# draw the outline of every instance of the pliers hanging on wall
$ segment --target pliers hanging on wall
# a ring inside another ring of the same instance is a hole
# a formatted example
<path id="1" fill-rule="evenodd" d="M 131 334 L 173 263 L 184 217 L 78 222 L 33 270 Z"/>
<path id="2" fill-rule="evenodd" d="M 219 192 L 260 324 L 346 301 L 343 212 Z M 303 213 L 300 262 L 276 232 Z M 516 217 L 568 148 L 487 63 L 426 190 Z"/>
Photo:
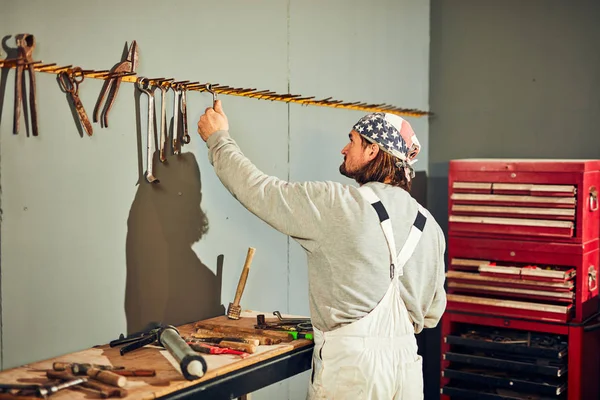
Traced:
<path id="1" fill-rule="evenodd" d="M 111 71 L 101 91 L 93 113 L 93 121 L 98 123 L 100 110 L 103 101 L 106 96 L 106 103 L 103 108 L 101 126 L 104 127 L 108 127 L 108 115 L 117 95 L 122 78 L 126 74 L 128 75 L 136 71 L 139 59 L 137 43 L 134 39 L 131 44 L 126 59 L 115 66 Z"/>
<path id="2" fill-rule="evenodd" d="M 24 96 L 24 85 L 23 77 L 25 73 L 26 66 L 29 76 L 29 107 L 31 116 L 32 136 L 38 136 L 38 123 L 36 93 L 36 85 L 34 67 L 34 63 L 32 57 L 33 52 L 35 48 L 35 39 L 33 35 L 29 34 L 20 34 L 15 36 L 16 43 L 18 47 L 19 60 L 16 69 L 15 97 L 14 112 L 14 120 L 13 133 L 16 134 L 19 132 L 19 127 L 21 106 Z"/>

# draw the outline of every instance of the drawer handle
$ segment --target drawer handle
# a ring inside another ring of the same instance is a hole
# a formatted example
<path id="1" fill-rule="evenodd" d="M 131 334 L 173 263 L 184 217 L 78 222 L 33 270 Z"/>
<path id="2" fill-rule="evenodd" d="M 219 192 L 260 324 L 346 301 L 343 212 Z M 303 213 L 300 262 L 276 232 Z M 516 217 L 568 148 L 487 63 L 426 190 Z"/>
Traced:
<path id="1" fill-rule="evenodd" d="M 598 194 L 597 190 L 595 186 L 591 186 L 593 187 L 590 187 L 589 196 L 589 203 L 590 211 L 595 212 L 593 211 L 597 211 L 599 207 Z"/>
<path id="2" fill-rule="evenodd" d="M 588 274 L 588 287 L 589 291 L 595 291 L 597 287 L 597 274 L 594 266 L 593 265 L 589 267 Z"/>

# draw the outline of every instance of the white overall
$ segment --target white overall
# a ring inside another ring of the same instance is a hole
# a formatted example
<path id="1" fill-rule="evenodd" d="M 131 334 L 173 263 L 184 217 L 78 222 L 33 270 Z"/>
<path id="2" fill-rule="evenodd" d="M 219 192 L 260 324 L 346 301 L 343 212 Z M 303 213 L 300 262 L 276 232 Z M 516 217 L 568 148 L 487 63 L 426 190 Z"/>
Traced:
<path id="1" fill-rule="evenodd" d="M 420 238 L 426 219 L 421 208 L 412 227 L 407 241 L 396 257 L 395 244 L 390 220 L 380 200 L 369 187 L 362 186 L 359 191 L 371 203 L 377 212 L 390 250 L 391 266 L 391 283 L 383 298 L 371 312 L 359 320 L 332 331 L 324 332 L 314 328 L 314 338 L 313 369 L 307 399 L 346 399 L 350 400 L 371 399 L 392 399 L 415 400 L 423 399 L 422 357 L 417 354 L 417 345 L 413 326 L 398 287 L 399 282 L 398 277 L 402 275 L 404 265 L 413 253 Z"/>

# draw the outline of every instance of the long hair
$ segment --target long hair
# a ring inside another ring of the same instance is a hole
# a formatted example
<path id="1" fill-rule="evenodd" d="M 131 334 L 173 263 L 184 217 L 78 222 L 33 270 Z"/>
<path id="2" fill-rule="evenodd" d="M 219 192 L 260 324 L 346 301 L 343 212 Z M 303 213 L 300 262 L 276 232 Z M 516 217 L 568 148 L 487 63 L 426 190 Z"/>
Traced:
<path id="1" fill-rule="evenodd" d="M 404 168 L 396 166 L 397 158 L 380 149 L 377 156 L 363 167 L 352 174 L 352 178 L 362 185 L 374 181 L 388 184 L 402 188 L 410 193 L 412 184 L 412 180 L 407 180 Z M 368 141 L 361 135 L 362 147 L 365 148 L 372 143 Z"/>

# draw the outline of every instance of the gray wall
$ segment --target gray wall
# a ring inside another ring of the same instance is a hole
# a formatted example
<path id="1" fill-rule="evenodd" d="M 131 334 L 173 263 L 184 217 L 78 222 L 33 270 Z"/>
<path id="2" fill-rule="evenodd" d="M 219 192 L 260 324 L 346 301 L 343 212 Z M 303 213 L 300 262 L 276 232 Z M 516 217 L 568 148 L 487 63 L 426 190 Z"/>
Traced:
<path id="1" fill-rule="evenodd" d="M 600 158 L 600 23 L 600 2 L 593 0 L 566 1 L 562 0 L 497 1 L 487 0 L 431 0 L 430 103 L 435 116 L 430 119 L 430 130 L 428 206 L 442 226 L 447 227 L 447 189 L 448 161 L 452 159 L 485 157 L 502 158 Z M 428 349 L 439 356 L 439 330 Z M 439 363 L 432 362 L 427 369 L 431 378 L 439 369 Z M 439 398 L 439 389 L 428 394 L 428 398 Z"/>
<path id="2" fill-rule="evenodd" d="M 442 221 L 447 220 L 445 183 L 448 159 L 474 157 L 573 158 L 600 158 L 600 95 L 600 2 L 592 0 L 565 1 L 561 0 L 502 1 L 480 0 L 431 0 L 431 79 L 430 102 L 436 116 L 431 118 L 430 175 L 438 184 L 431 187 L 430 200 Z"/>
<path id="3" fill-rule="evenodd" d="M 153 187 L 140 178 L 145 166 L 146 97 L 128 83 L 123 83 L 105 129 L 94 123 L 94 137 L 81 137 L 66 99 L 52 74 L 37 74 L 40 137 L 28 137 L 23 123 L 20 135 L 12 135 L 14 71 L 3 70 L 0 80 L 1 261 L 1 365 L 3 369 L 108 342 L 123 332 L 133 332 L 154 321 L 177 324 L 221 314 L 233 297 L 248 246 L 257 248 L 241 306 L 257 310 L 308 313 L 305 255 L 298 246 L 247 212 L 220 184 L 207 160 L 205 144 L 195 135 L 195 123 L 212 98 L 208 94 L 193 93 L 187 97 L 192 140 L 181 157 L 170 156 L 167 164 L 156 167 L 161 183 Z M 139 76 L 163 76 L 294 93 L 352 101 L 385 102 L 405 107 L 428 109 L 429 1 L 221 1 L 11 1 L 0 2 L 0 25 L 9 57 L 14 55 L 14 34 L 29 32 L 37 37 L 34 59 L 95 69 L 108 69 L 119 61 L 125 45 L 135 38 L 140 48 Z M 222 96 L 233 136 L 244 151 L 264 172 L 292 180 L 342 179 L 337 170 L 350 126 L 364 113 Z M 256 398 L 305 398 L 307 373 L 259 392 Z M 103 82 L 87 78 L 80 87 L 81 98 L 90 117 Z M 409 118 L 425 148 L 417 166 L 421 171 L 427 167 L 428 119 Z M 169 94 L 168 118 L 173 113 Z"/>

